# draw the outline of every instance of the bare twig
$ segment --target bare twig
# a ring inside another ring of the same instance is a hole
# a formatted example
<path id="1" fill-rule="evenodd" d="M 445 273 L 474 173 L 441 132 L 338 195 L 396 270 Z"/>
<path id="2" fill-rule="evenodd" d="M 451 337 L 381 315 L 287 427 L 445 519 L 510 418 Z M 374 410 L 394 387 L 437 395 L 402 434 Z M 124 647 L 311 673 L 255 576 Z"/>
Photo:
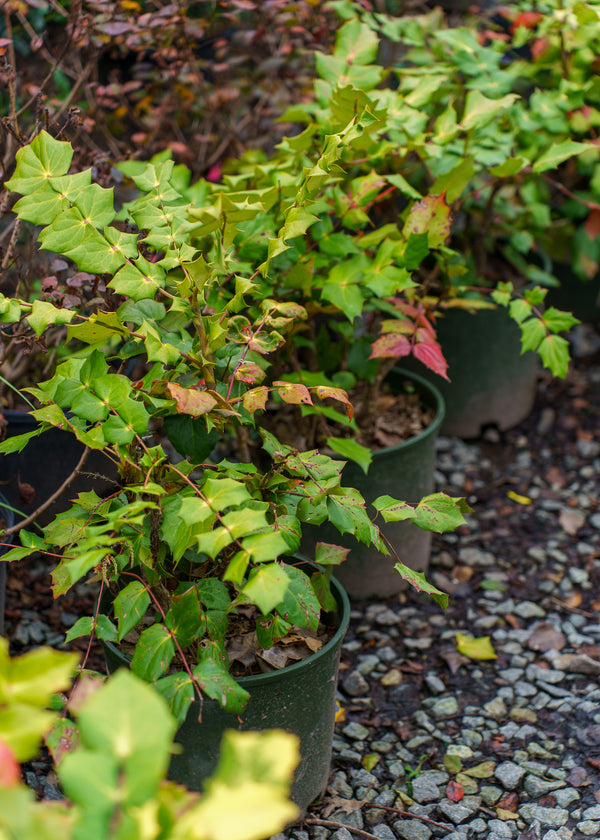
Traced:
<path id="1" fill-rule="evenodd" d="M 3 538 L 17 532 L 23 528 L 31 524 L 60 497 L 65 490 L 73 483 L 80 473 L 81 469 L 87 460 L 91 451 L 89 447 L 86 447 L 78 463 L 71 474 L 65 480 L 59 488 L 28 517 L 5 530 L 2 534 Z"/>

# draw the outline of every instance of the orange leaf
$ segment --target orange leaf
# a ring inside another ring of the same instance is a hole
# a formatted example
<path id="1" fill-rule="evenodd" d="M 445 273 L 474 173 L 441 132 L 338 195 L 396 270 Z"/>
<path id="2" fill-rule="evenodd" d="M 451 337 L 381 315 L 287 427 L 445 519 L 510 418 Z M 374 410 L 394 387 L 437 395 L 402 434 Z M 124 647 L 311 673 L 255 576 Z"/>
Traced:
<path id="1" fill-rule="evenodd" d="M 354 415 L 354 408 L 348 397 L 347 393 L 343 389 L 329 386 L 316 386 L 314 390 L 319 399 L 331 398 L 340 401 L 346 406 L 345 410 L 349 419 L 352 419 Z"/>
<path id="2" fill-rule="evenodd" d="M 186 389 L 174 383 L 167 383 L 167 388 L 171 396 L 177 404 L 177 409 L 179 413 L 195 416 L 199 416 L 208 413 L 215 406 L 217 401 L 211 395 L 204 391 L 198 391 L 194 389 Z"/>
<path id="3" fill-rule="evenodd" d="M 453 780 L 448 783 L 446 790 L 446 794 L 447 798 L 454 802 L 460 801 L 464 796 L 464 790 L 461 784 Z"/>
<path id="4" fill-rule="evenodd" d="M 275 381 L 273 384 L 282 400 L 289 404 L 304 404 L 313 405 L 308 389 L 302 383 L 292 383 L 281 381 Z"/>

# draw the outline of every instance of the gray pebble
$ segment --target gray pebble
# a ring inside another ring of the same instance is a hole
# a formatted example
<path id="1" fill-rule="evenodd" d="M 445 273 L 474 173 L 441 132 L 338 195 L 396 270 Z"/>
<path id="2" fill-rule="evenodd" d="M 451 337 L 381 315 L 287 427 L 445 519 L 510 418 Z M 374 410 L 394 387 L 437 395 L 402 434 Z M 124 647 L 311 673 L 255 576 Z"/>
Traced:
<path id="1" fill-rule="evenodd" d="M 537 819 L 541 825 L 553 828 L 558 828 L 565 825 L 569 818 L 569 813 L 566 809 L 558 808 L 549 808 L 540 806 L 533 803 L 526 803 L 519 808 L 519 813 L 527 823 Z"/>
<path id="2" fill-rule="evenodd" d="M 438 811 L 456 825 L 460 824 L 469 818 L 473 812 L 472 810 L 459 803 L 454 803 L 444 798 L 438 805 Z"/>
<path id="3" fill-rule="evenodd" d="M 412 780 L 412 793 L 413 797 L 417 802 L 422 803 L 435 802 L 439 800 L 440 796 L 440 790 L 434 780 L 425 775 L 421 775 Z"/>
<path id="4" fill-rule="evenodd" d="M 398 820 L 392 826 L 402 840 L 429 840 L 432 836 L 432 830 L 424 823 L 418 820 L 410 819 Z"/>
<path id="5" fill-rule="evenodd" d="M 515 831 L 510 821 L 503 821 L 496 819 L 491 819 L 488 824 L 490 830 L 499 838 L 513 838 Z"/>
<path id="6" fill-rule="evenodd" d="M 436 701 L 431 708 L 431 713 L 438 718 L 442 718 L 457 714 L 458 712 L 458 704 L 456 698 L 452 695 L 436 700 Z"/>
<path id="7" fill-rule="evenodd" d="M 369 655 L 368 656 L 360 657 L 356 669 L 357 672 L 363 676 L 367 676 L 381 663 L 377 655 Z"/>
<path id="8" fill-rule="evenodd" d="M 545 781 L 533 775 L 529 775 L 525 778 L 524 785 L 524 789 L 529 796 L 534 799 L 538 799 L 550 792 L 565 786 L 565 783 L 561 781 Z"/>
<path id="9" fill-rule="evenodd" d="M 380 840 L 396 840 L 396 836 L 389 826 L 383 823 L 382 824 L 376 825 L 371 829 L 371 833 L 375 835 Z"/>
<path id="10" fill-rule="evenodd" d="M 494 775 L 501 783 L 506 790 L 515 790 L 523 779 L 526 774 L 526 770 L 520 766 L 512 762 L 507 761 L 497 765 L 494 771 Z"/>
<path id="11" fill-rule="evenodd" d="M 515 605 L 513 612 L 519 617 L 525 619 L 541 618 L 546 616 L 546 612 L 540 605 L 530 601 L 524 601 Z"/>
<path id="12" fill-rule="evenodd" d="M 432 674 L 428 674 L 425 678 L 425 682 L 429 690 L 433 694 L 439 694 L 443 693 L 446 689 L 445 683 L 438 677 Z"/>
<path id="13" fill-rule="evenodd" d="M 355 670 L 348 673 L 342 681 L 342 686 L 345 692 L 352 697 L 356 697 L 368 695 L 370 691 L 369 684 L 365 679 L 362 674 Z"/>
<path id="14" fill-rule="evenodd" d="M 362 741 L 367 739 L 369 734 L 369 729 L 361 724 L 355 722 L 351 722 L 344 727 L 343 732 L 347 737 L 357 741 Z"/>

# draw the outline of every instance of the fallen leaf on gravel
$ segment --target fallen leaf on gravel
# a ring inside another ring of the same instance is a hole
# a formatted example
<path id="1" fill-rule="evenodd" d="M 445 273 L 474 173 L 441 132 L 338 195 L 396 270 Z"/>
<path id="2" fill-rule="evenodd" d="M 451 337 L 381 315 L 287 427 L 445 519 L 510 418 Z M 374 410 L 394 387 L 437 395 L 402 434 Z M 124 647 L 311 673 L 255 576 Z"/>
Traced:
<path id="1" fill-rule="evenodd" d="M 579 592 L 572 592 L 569 596 L 565 598 L 563 603 L 570 609 L 577 609 L 581 605 L 582 599 L 582 594 Z"/>
<path id="2" fill-rule="evenodd" d="M 563 633 L 557 629 L 549 622 L 542 622 L 536 628 L 529 637 L 527 644 L 530 649 L 543 652 L 550 650 L 560 650 L 566 646 L 566 639 Z"/>
<path id="3" fill-rule="evenodd" d="M 450 773 L 455 774 L 460 772 L 462 768 L 462 762 L 459 756 L 449 754 L 445 754 L 443 758 L 443 765 L 445 770 Z"/>
<path id="4" fill-rule="evenodd" d="M 363 802 L 355 799 L 348 800 L 336 795 L 332 795 L 327 797 L 326 801 L 322 810 L 322 815 L 326 820 L 333 811 L 340 811 L 346 814 L 350 814 L 362 808 Z"/>
<path id="5" fill-rule="evenodd" d="M 489 636 L 475 638 L 461 633 L 457 633 L 456 642 L 458 652 L 472 659 L 481 660 L 489 660 L 497 658 Z"/>
<path id="6" fill-rule="evenodd" d="M 501 821 L 514 820 L 519 819 L 519 814 L 517 813 L 500 808 L 496 808 L 496 812 L 498 819 L 503 820 Z"/>
<path id="7" fill-rule="evenodd" d="M 478 784 L 475 779 L 468 776 L 465 773 L 461 772 L 456 775 L 455 781 L 460 784 L 463 789 L 465 795 L 476 795 L 479 790 Z"/>
<path id="8" fill-rule="evenodd" d="M 446 794 L 447 798 L 454 802 L 459 802 L 464 796 L 464 789 L 460 784 L 455 781 L 450 781 L 446 788 Z"/>
<path id="9" fill-rule="evenodd" d="M 452 571 L 452 578 L 461 583 L 465 583 L 470 580 L 474 573 L 474 569 L 470 566 L 456 565 Z"/>
<path id="10" fill-rule="evenodd" d="M 532 503 L 531 498 L 518 494 L 513 491 L 507 491 L 507 497 L 521 505 L 528 505 Z"/>
<path id="11" fill-rule="evenodd" d="M 496 805 L 497 808 L 515 813 L 518 809 L 519 805 L 519 800 L 518 795 L 514 792 L 510 792 L 500 799 L 500 800 Z"/>
<path id="12" fill-rule="evenodd" d="M 495 764 L 493 761 L 485 761 L 472 768 L 463 771 L 465 775 L 475 778 L 484 779 L 489 778 L 494 774 Z"/>
<path id="13" fill-rule="evenodd" d="M 450 649 L 446 648 L 439 651 L 439 656 L 446 661 L 450 670 L 453 675 L 457 673 L 461 666 L 465 666 L 470 664 L 470 660 L 465 656 L 464 656 L 454 649 Z"/>
<path id="14" fill-rule="evenodd" d="M 369 772 L 374 768 L 379 761 L 381 757 L 378 753 L 373 752 L 366 755 L 362 758 L 362 764 L 363 768 Z"/>
<path id="15" fill-rule="evenodd" d="M 590 785 L 591 781 L 585 768 L 580 766 L 574 766 L 571 770 L 566 778 L 567 783 L 575 787 L 580 787 Z"/>
<path id="16" fill-rule="evenodd" d="M 563 530 L 568 535 L 575 535 L 585 523 L 585 516 L 578 511 L 570 510 L 562 510 L 559 516 L 559 523 Z"/>

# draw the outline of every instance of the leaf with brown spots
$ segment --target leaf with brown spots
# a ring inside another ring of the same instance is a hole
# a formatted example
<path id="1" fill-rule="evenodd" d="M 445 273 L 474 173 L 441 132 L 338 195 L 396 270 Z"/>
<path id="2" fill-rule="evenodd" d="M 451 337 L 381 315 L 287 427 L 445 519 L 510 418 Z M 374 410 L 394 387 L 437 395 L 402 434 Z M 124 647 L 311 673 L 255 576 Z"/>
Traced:
<path id="1" fill-rule="evenodd" d="M 519 805 L 519 800 L 518 795 L 514 792 L 510 792 L 502 798 L 496 805 L 497 808 L 507 811 L 515 813 L 517 812 Z"/>

